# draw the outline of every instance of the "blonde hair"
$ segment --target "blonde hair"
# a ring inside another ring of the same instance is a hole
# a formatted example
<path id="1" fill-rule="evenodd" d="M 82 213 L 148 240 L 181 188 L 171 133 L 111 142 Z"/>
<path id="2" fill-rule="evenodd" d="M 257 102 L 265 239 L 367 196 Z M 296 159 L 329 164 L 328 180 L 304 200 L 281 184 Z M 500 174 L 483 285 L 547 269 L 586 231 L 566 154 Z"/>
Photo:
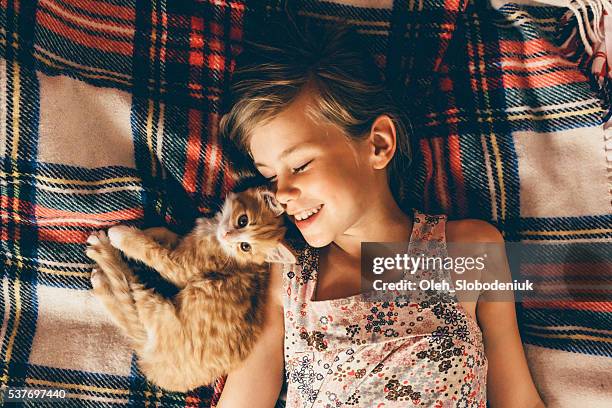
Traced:
<path id="1" fill-rule="evenodd" d="M 312 105 L 307 113 L 314 119 L 322 120 L 337 126 L 351 139 L 362 139 L 369 135 L 374 120 L 379 116 L 385 114 L 392 118 L 396 131 L 396 151 L 389 165 L 388 176 L 391 190 L 398 203 L 403 199 L 403 181 L 407 178 L 412 156 L 408 131 L 409 121 L 404 112 L 398 107 L 370 55 L 357 46 L 362 40 L 346 25 L 324 26 L 307 26 L 302 31 L 288 21 L 283 24 L 273 24 L 265 29 L 265 40 L 245 41 L 244 50 L 237 59 L 231 82 L 227 113 L 220 120 L 220 132 L 250 154 L 249 143 L 252 130 L 268 122 L 283 111 L 307 88 L 312 89 Z"/>

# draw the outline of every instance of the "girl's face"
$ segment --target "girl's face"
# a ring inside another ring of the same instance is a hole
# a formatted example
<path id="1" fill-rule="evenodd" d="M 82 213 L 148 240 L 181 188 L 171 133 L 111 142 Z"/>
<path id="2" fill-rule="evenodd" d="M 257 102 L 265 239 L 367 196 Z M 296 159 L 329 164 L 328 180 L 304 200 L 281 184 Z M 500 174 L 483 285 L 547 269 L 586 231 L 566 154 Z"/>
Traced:
<path id="1" fill-rule="evenodd" d="M 274 182 L 277 200 L 282 204 L 291 220 L 300 230 L 305 239 L 311 246 L 321 247 L 329 244 L 342 234 L 349 233 L 351 228 L 357 226 L 367 207 L 368 201 L 377 199 L 368 195 L 372 181 L 372 168 L 368 165 L 369 147 L 367 142 L 350 140 L 335 126 L 324 123 L 317 123 L 304 113 L 310 98 L 308 92 L 303 92 L 285 111 L 264 125 L 258 127 L 253 131 L 250 141 L 250 149 L 257 168 L 263 176 Z"/>

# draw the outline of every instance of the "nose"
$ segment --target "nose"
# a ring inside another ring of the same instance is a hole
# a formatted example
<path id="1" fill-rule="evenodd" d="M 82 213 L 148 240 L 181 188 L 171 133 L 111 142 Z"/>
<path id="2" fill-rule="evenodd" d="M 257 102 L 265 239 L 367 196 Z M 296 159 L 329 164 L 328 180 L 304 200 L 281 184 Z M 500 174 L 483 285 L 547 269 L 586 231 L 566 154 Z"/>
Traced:
<path id="1" fill-rule="evenodd" d="M 276 199 L 280 204 L 285 205 L 291 200 L 295 200 L 299 197 L 300 191 L 298 187 L 293 182 L 291 177 L 287 177 L 283 179 L 279 178 L 278 177 L 276 185 L 276 191 L 275 195 Z"/>

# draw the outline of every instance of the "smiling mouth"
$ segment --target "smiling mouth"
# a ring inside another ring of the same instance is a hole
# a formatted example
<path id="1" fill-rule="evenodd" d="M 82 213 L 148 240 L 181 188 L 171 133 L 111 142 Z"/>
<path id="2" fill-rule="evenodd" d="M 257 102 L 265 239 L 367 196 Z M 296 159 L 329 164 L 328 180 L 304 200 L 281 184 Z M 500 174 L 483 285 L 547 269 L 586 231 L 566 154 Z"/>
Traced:
<path id="1" fill-rule="evenodd" d="M 308 219 L 319 212 L 323 206 L 323 204 L 308 210 L 300 212 L 301 213 L 294 214 L 294 219 L 297 221 L 304 221 Z"/>
<path id="2" fill-rule="evenodd" d="M 293 217 L 293 221 L 297 228 L 298 228 L 302 231 L 309 228 L 319 217 L 324 206 L 320 205 L 314 209 L 308 210 L 308 211 L 297 214 Z M 300 219 L 296 217 L 306 216 L 306 218 Z"/>

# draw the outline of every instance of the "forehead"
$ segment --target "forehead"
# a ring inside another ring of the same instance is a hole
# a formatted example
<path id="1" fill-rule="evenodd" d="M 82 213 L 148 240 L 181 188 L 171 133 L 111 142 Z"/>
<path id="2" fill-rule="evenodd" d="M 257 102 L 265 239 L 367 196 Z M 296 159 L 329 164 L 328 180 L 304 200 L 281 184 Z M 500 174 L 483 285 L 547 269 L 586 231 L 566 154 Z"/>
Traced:
<path id="1" fill-rule="evenodd" d="M 308 115 L 307 111 L 311 106 L 310 95 L 302 94 L 281 113 L 266 123 L 255 128 L 251 133 L 249 148 L 256 162 L 265 163 L 278 159 L 281 153 L 296 146 L 307 144 L 311 147 L 322 146 L 328 147 L 340 138 L 344 141 L 344 136 L 338 127 L 326 122 L 321 122 Z"/>

